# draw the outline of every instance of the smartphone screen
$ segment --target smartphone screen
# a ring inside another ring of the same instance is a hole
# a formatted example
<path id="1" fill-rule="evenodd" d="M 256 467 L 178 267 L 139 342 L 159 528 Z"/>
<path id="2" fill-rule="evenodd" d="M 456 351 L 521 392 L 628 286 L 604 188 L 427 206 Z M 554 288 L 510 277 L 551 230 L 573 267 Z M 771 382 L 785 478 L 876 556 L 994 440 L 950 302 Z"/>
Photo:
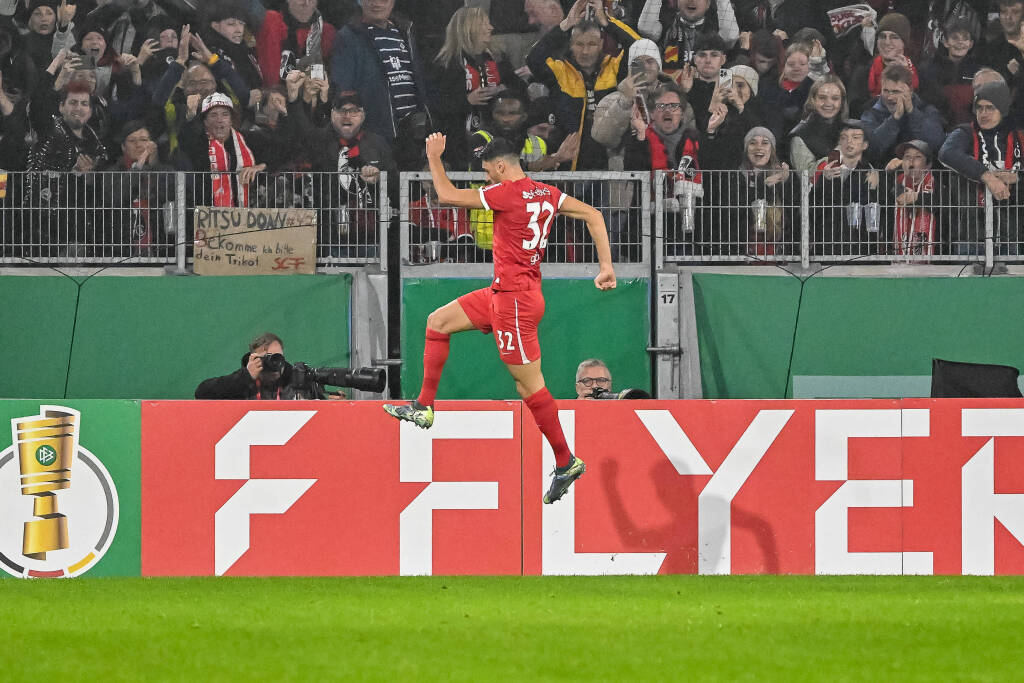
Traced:
<path id="1" fill-rule="evenodd" d="M 85 70 L 95 70 L 97 65 L 97 61 L 95 55 L 87 54 L 80 56 L 80 64 L 79 68 Z"/>
<path id="2" fill-rule="evenodd" d="M 827 159 L 828 163 L 836 163 L 841 161 L 841 151 L 836 149 L 829 152 Z"/>
<path id="3" fill-rule="evenodd" d="M 313 64 L 311 66 L 310 75 L 311 79 L 316 80 L 325 80 L 324 68 L 324 64 Z"/>

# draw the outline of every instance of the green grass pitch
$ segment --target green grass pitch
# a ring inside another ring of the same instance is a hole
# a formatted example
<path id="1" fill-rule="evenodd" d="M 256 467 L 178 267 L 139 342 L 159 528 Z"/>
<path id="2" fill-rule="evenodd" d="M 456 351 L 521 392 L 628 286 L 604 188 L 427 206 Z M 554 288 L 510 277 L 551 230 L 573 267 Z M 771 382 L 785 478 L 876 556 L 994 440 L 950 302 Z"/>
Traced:
<path id="1" fill-rule="evenodd" d="M 553 680 L 620 681 L 757 680 L 803 681 L 1022 680 L 1021 633 L 1024 620 L 1024 577 L 662 577 L 482 577 L 105 579 L 0 581 L 0 674 L 5 681 L 50 680 L 249 680 L 514 681 Z"/>

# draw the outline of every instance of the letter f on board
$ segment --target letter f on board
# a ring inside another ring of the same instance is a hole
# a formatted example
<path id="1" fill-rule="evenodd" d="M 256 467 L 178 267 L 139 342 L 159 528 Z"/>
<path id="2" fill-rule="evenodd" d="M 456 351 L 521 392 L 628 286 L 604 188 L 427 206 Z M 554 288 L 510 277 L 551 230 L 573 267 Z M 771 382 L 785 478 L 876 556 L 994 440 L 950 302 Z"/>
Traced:
<path id="1" fill-rule="evenodd" d="M 215 514 L 215 575 L 223 575 L 250 547 L 250 514 L 283 514 L 315 483 L 317 479 L 250 479 L 249 470 L 250 446 L 257 445 L 281 446 L 287 443 L 317 411 L 251 411 L 235 424 L 215 445 L 215 479 L 242 479 L 247 480 Z"/>

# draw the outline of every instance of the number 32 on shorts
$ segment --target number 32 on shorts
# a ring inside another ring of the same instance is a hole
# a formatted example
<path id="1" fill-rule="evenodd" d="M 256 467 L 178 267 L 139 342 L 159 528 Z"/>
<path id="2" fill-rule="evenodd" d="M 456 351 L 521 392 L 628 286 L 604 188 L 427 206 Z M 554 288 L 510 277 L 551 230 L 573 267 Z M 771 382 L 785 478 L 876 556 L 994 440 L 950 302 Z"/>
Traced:
<path id="1" fill-rule="evenodd" d="M 550 226 L 555 214 L 555 209 L 549 201 L 541 202 L 531 202 L 526 204 L 526 209 L 531 215 L 531 219 L 528 226 L 533 232 L 531 239 L 524 239 L 522 245 L 524 249 L 531 250 L 536 248 L 545 249 L 547 245 Z M 546 214 L 542 227 L 539 221 L 542 214 Z"/>
<path id="2" fill-rule="evenodd" d="M 509 331 L 495 330 L 495 334 L 497 339 L 500 351 L 514 351 L 515 349 L 512 332 Z"/>

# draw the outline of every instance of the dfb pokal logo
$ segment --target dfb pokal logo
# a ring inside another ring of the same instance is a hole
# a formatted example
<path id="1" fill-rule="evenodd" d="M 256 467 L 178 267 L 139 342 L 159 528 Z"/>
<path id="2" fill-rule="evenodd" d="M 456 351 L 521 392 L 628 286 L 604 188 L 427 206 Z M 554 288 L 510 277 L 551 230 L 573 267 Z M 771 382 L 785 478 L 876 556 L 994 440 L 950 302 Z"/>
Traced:
<path id="1" fill-rule="evenodd" d="M 16 577 L 73 577 L 85 573 L 102 558 L 116 534 L 119 508 L 117 493 L 112 477 L 97 457 L 79 445 L 80 412 L 63 406 L 41 405 L 39 414 L 11 419 L 12 446 L 0 452 L 0 569 Z"/>

